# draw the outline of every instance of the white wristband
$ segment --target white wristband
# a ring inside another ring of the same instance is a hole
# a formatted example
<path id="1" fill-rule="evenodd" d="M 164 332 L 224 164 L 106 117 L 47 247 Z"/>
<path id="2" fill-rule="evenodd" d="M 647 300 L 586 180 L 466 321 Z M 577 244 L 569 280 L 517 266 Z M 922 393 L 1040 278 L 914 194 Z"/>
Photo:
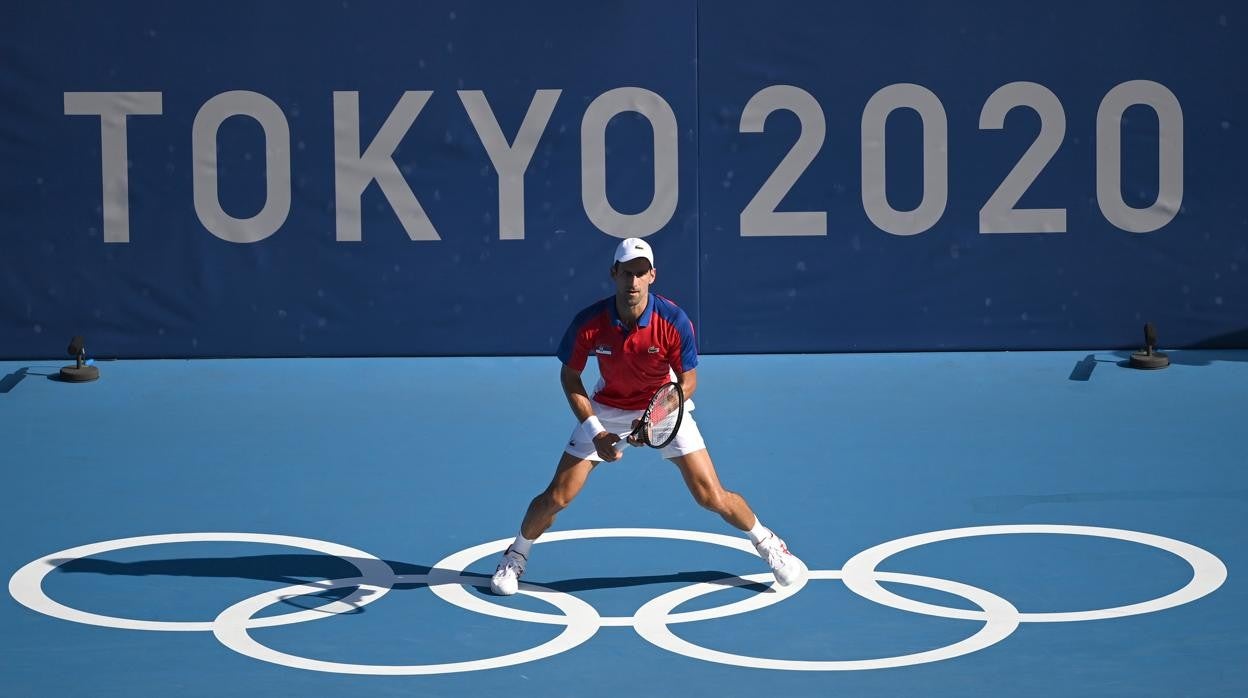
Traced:
<path id="1" fill-rule="evenodd" d="M 591 441 L 600 433 L 606 431 L 602 423 L 596 415 L 592 415 L 581 423 L 581 429 L 584 431 Z"/>

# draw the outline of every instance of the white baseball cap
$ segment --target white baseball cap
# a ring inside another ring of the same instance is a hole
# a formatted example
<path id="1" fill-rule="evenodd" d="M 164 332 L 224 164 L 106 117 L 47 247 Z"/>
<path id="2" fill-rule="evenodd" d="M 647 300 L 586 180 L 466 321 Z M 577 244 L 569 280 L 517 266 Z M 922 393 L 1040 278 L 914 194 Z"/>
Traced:
<path id="1" fill-rule="evenodd" d="M 649 244 L 640 238 L 627 238 L 618 245 L 615 252 L 614 259 L 616 263 L 624 263 L 639 258 L 644 258 L 648 260 L 653 268 L 654 264 L 654 257 L 653 252 Z"/>

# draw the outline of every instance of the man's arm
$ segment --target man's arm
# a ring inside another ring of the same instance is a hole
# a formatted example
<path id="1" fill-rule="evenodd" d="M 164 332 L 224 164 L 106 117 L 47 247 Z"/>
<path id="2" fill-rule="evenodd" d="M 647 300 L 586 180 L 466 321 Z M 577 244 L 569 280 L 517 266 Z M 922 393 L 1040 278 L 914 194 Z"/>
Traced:
<path id="1" fill-rule="evenodd" d="M 683 372 L 678 375 L 677 380 L 682 390 L 685 399 L 690 399 L 696 388 L 697 382 L 696 368 Z"/>
<path id="2" fill-rule="evenodd" d="M 590 399 L 581 379 L 581 373 L 564 364 L 561 369 L 560 380 L 568 402 L 578 421 L 583 425 L 594 413 Z M 623 455 L 616 449 L 615 444 L 620 441 L 620 436 L 609 432 L 604 429 L 599 429 L 592 439 L 599 456 L 607 461 L 615 461 L 620 459 Z"/>
<path id="3" fill-rule="evenodd" d="M 560 380 L 568 402 L 579 424 L 583 422 L 594 414 L 589 397 L 581 379 L 581 373 L 564 364 L 561 371 Z"/>

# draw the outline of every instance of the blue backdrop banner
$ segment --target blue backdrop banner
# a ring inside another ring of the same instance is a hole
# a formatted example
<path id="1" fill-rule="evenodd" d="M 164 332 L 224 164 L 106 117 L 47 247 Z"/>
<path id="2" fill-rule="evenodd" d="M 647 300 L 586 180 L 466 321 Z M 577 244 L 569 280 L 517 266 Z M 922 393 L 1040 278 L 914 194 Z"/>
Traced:
<path id="1" fill-rule="evenodd" d="M 0 48 L 0 358 L 55 357 L 73 334 L 84 334 L 95 355 L 128 357 L 551 354 L 575 311 L 610 292 L 609 257 L 620 237 L 644 236 L 654 245 L 660 274 L 655 288 L 687 309 L 706 353 L 1133 347 L 1144 321 L 1155 321 L 1166 346 L 1248 346 L 1248 211 L 1241 200 L 1248 146 L 1243 70 L 1248 64 L 1248 16 L 1228 0 L 1176 3 L 774 2 L 642 0 L 621 4 L 572 2 L 247 2 L 36 3 L 10 10 Z"/>
<path id="2" fill-rule="evenodd" d="M 1248 141 L 1244 82 L 1233 77 L 1248 66 L 1248 17 L 1235 3 L 932 2 L 893 0 L 881 3 L 777 2 L 762 14 L 749 2 L 704 3 L 699 26 L 703 342 L 718 351 L 907 350 L 1139 346 L 1144 321 L 1156 322 L 1163 342 L 1248 346 L 1248 213 L 1242 197 Z"/>

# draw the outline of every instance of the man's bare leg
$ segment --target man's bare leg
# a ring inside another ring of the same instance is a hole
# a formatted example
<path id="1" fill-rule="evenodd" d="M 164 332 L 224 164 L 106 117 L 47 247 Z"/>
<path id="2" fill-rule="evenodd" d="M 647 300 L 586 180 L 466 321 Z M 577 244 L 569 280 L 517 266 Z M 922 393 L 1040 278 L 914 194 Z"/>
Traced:
<path id="1" fill-rule="evenodd" d="M 567 507 L 582 489 L 597 462 L 570 455 L 565 452 L 560 458 L 555 474 L 547 488 L 531 501 L 522 522 L 520 534 L 504 554 L 491 580 L 491 590 L 498 595 L 511 595 L 517 591 L 520 578 L 525 570 L 531 544 L 553 524 L 558 513 Z"/>
<path id="2" fill-rule="evenodd" d="M 561 457 L 552 480 L 546 489 L 531 501 L 523 520 L 520 531 L 527 540 L 535 540 L 552 525 L 558 513 L 567 507 L 579 493 L 596 465 L 595 461 L 579 458 L 565 452 Z"/>
<path id="3" fill-rule="evenodd" d="M 697 503 L 701 506 L 720 515 L 725 521 L 742 531 L 750 531 L 756 522 L 757 518 L 743 497 L 737 493 L 725 489 L 721 484 L 707 450 L 703 449 L 670 459 L 679 468 L 686 485 Z"/>
<path id="4" fill-rule="evenodd" d="M 759 554 L 768 564 L 781 586 L 789 586 L 805 578 L 808 571 L 804 563 L 789 552 L 783 540 L 761 524 L 742 496 L 726 489 L 721 485 L 707 450 L 700 450 L 671 459 L 678 467 L 690 492 L 699 505 L 720 515 L 726 522 L 747 533 Z"/>

